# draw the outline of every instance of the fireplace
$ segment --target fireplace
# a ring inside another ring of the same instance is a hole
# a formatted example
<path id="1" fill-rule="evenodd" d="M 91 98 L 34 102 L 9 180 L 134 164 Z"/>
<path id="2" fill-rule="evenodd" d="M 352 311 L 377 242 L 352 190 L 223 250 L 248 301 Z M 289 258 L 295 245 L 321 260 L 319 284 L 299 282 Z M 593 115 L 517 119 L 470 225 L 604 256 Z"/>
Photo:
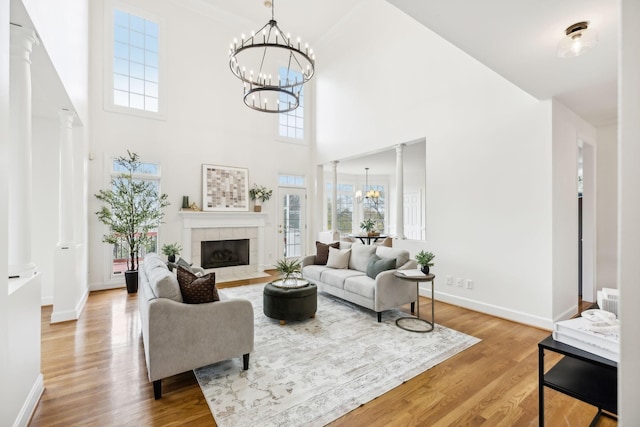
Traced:
<path id="1" fill-rule="evenodd" d="M 250 265 L 249 258 L 250 239 L 237 239 L 235 240 L 225 240 L 201 241 L 201 266 L 205 269 Z"/>

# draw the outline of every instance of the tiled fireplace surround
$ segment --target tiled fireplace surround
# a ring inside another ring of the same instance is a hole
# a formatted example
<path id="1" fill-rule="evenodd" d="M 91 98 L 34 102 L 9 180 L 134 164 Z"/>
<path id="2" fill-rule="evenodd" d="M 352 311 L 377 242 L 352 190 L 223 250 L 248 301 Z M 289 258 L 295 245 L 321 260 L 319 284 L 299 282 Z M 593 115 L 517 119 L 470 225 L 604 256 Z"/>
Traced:
<path id="1" fill-rule="evenodd" d="M 196 266 L 201 266 L 201 241 L 220 240 L 249 239 L 249 265 L 208 269 L 207 272 L 216 271 L 216 282 L 264 277 L 264 268 L 265 252 L 264 248 L 266 213 L 244 212 L 209 212 L 181 211 L 183 227 L 182 234 L 183 259 L 189 260 Z"/>

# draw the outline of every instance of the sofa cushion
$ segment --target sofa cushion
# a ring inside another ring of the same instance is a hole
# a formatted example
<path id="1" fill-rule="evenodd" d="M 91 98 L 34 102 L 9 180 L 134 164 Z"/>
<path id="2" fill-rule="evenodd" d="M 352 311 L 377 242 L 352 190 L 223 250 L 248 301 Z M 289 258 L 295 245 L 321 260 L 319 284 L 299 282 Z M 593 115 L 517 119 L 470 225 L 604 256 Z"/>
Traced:
<path id="1" fill-rule="evenodd" d="M 385 259 L 381 258 L 374 254 L 370 258 L 367 266 L 366 273 L 369 278 L 375 279 L 378 274 L 383 271 L 394 269 L 396 268 L 396 259 L 392 258 Z"/>
<path id="2" fill-rule="evenodd" d="M 302 273 L 303 271 L 303 277 L 313 283 L 321 281 L 321 273 L 329 268 L 325 266 L 315 265 L 308 265 L 303 268 Z"/>
<path id="3" fill-rule="evenodd" d="M 184 302 L 190 304 L 198 304 L 219 301 L 220 299 L 215 284 L 215 273 L 210 273 L 202 277 L 198 277 L 189 271 L 181 265 L 179 265 L 177 271 L 177 275 Z"/>
<path id="4" fill-rule="evenodd" d="M 344 291 L 356 294 L 361 296 L 365 298 L 373 300 L 375 296 L 375 281 L 369 277 L 365 275 L 360 275 L 358 276 L 350 277 L 345 280 L 344 287 Z"/>
<path id="5" fill-rule="evenodd" d="M 351 256 L 349 262 L 349 269 L 356 270 L 362 272 L 366 272 L 368 263 L 370 258 L 376 251 L 376 246 L 359 244 L 354 244 L 351 248 Z"/>
<path id="6" fill-rule="evenodd" d="M 347 249 L 343 250 L 329 247 L 329 254 L 327 263 L 327 267 L 338 269 L 347 269 L 349 266 L 349 260 L 351 252 L 351 249 Z"/>
<path id="7" fill-rule="evenodd" d="M 410 260 L 410 253 L 406 250 L 396 248 L 392 248 L 384 246 L 377 246 L 376 255 L 383 259 L 387 259 L 396 258 L 396 268 L 400 267 Z"/>
<path id="8" fill-rule="evenodd" d="M 167 269 L 163 262 L 162 266 L 155 266 L 147 265 L 144 267 L 146 276 L 150 287 L 155 297 L 160 298 L 167 298 L 179 302 L 183 302 L 181 291 L 175 275 Z M 149 260 L 145 259 L 144 265 Z"/>
<path id="9" fill-rule="evenodd" d="M 326 265 L 328 260 L 329 252 L 329 247 L 332 247 L 338 249 L 340 245 L 339 241 L 328 244 L 323 243 L 316 240 L 316 250 L 315 265 Z"/>
<path id="10" fill-rule="evenodd" d="M 352 247 L 353 243 L 348 241 L 344 241 L 343 240 L 339 241 L 339 249 L 343 250 L 344 249 L 349 249 Z"/>
<path id="11" fill-rule="evenodd" d="M 355 270 L 345 269 L 329 269 L 329 268 L 322 272 L 321 277 L 321 282 L 325 284 L 336 288 L 343 289 L 344 287 L 345 280 L 351 277 L 360 276 L 364 276 L 364 274 Z"/>

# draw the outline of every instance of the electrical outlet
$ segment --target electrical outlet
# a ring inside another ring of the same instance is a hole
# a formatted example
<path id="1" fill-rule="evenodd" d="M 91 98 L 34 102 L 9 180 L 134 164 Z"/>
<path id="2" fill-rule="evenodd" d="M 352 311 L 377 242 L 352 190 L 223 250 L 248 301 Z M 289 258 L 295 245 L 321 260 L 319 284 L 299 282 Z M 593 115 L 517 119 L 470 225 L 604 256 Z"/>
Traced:
<path id="1" fill-rule="evenodd" d="M 458 287 L 462 287 L 463 286 L 463 282 L 462 278 L 456 278 L 456 284 Z"/>
<path id="2" fill-rule="evenodd" d="M 473 289 L 473 281 L 471 279 L 467 279 L 466 284 L 467 289 Z"/>
<path id="3" fill-rule="evenodd" d="M 447 275 L 446 278 L 446 283 L 447 285 L 451 285 L 453 284 L 452 277 L 453 276 Z"/>

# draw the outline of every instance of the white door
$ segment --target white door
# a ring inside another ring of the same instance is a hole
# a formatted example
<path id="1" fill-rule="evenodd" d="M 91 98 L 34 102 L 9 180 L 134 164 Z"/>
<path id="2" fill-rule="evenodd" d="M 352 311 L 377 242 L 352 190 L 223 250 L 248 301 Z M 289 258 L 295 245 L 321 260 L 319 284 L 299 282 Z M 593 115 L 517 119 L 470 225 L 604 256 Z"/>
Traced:
<path id="1" fill-rule="evenodd" d="M 292 257 L 300 257 L 304 254 L 306 230 L 306 190 L 302 188 L 279 187 L 278 190 L 278 255 L 276 259 Z"/>
<path id="2" fill-rule="evenodd" d="M 414 192 L 406 192 L 404 195 L 404 232 L 407 239 L 423 240 L 421 214 L 421 202 L 420 191 Z"/>

